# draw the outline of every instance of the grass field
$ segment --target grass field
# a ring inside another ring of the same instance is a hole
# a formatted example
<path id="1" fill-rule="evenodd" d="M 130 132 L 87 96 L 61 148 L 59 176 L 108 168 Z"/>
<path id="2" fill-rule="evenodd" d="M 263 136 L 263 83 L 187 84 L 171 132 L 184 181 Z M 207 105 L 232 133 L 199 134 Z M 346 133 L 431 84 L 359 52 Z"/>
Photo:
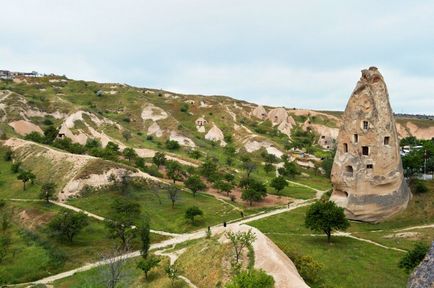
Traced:
<path id="1" fill-rule="evenodd" d="M 135 202 L 140 204 L 142 212 L 146 213 L 150 216 L 152 229 L 167 231 L 167 232 L 180 233 L 200 229 L 198 228 L 214 225 L 240 217 L 240 212 L 230 205 L 216 199 L 212 196 L 197 193 L 196 198 L 190 193 L 184 191 L 180 192 L 173 209 L 171 203 L 166 191 L 161 190 L 155 194 L 148 189 L 133 189 L 127 196 L 123 196 L 117 192 L 112 191 L 100 192 L 96 192 L 80 198 L 68 200 L 68 203 L 72 205 L 94 213 L 103 216 L 110 218 L 109 212 L 112 201 L 117 198 L 125 197 Z M 205 214 L 195 219 L 196 224 L 192 225 L 184 218 L 185 210 L 193 205 L 198 206 Z"/>
<path id="2" fill-rule="evenodd" d="M 103 222 L 89 218 L 89 225 L 82 230 L 76 237 L 72 243 L 66 243 L 50 237 L 46 227 L 48 222 L 56 213 L 60 211 L 59 207 L 53 205 L 40 202 L 8 202 L 6 208 L 12 212 L 12 226 L 7 231 L 11 238 L 11 245 L 4 261 L 7 265 L 0 265 L 0 278 L 3 283 L 17 283 L 35 280 L 57 273 L 67 270 L 75 268 L 85 263 L 99 260 L 100 255 L 111 249 L 115 244 L 114 240 L 108 239 L 106 229 Z M 159 235 L 152 234 L 151 239 L 154 242 L 158 242 L 166 238 Z M 137 250 L 139 246 L 138 241 L 134 241 L 133 245 Z"/>
<path id="3" fill-rule="evenodd" d="M 309 235 L 313 232 L 304 227 L 304 218 L 307 208 L 303 207 L 289 212 L 266 218 L 249 224 L 259 229 L 269 237 L 289 256 L 296 255 L 312 256 L 322 267 L 319 276 L 320 280 L 316 283 L 309 283 L 313 287 L 405 287 L 407 276 L 402 270 L 398 268 L 398 263 L 400 259 L 404 254 L 401 252 L 389 250 L 367 243 L 344 237 L 332 237 L 332 243 L 328 244 L 325 236 L 313 237 Z"/>

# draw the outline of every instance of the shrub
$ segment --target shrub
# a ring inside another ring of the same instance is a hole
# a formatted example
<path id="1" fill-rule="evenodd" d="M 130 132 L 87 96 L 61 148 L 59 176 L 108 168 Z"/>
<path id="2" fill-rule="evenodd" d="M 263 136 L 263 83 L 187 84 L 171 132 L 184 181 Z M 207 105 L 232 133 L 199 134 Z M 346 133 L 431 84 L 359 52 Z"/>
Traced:
<path id="1" fill-rule="evenodd" d="M 411 186 L 411 190 L 416 194 L 422 194 L 428 192 L 428 188 L 423 180 L 416 179 L 411 182 L 413 182 Z"/>
<path id="2" fill-rule="evenodd" d="M 237 274 L 225 287 L 228 288 L 252 288 L 256 287 L 267 288 L 274 288 L 274 281 L 273 277 L 267 274 L 262 270 L 251 269 L 249 270 L 243 271 Z"/>
<path id="3" fill-rule="evenodd" d="M 176 141 L 172 140 L 167 140 L 166 143 L 166 148 L 170 150 L 178 150 L 180 148 L 180 144 Z"/>
<path id="4" fill-rule="evenodd" d="M 429 249 L 429 246 L 424 244 L 425 243 L 417 243 L 412 250 L 408 251 L 406 255 L 401 259 L 399 263 L 399 267 L 403 269 L 408 273 L 410 273 L 414 268 L 418 266 L 421 261 L 423 260 Z"/>

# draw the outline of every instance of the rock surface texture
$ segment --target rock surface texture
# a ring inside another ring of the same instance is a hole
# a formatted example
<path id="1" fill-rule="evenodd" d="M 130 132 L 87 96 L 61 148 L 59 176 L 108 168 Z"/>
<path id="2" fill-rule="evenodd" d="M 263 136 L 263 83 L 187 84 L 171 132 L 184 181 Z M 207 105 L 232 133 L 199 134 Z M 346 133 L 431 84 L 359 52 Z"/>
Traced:
<path id="1" fill-rule="evenodd" d="M 423 260 L 410 276 L 407 286 L 409 288 L 430 288 L 434 287 L 434 242 L 432 242 L 431 248 Z"/>
<path id="2" fill-rule="evenodd" d="M 371 222 L 379 222 L 405 209 L 410 198 L 411 194 L 403 176 L 403 170 L 399 150 L 399 143 L 394 118 L 390 104 L 386 85 L 382 76 L 376 67 L 371 67 L 367 70 L 362 70 L 362 75 L 355 88 L 350 98 L 344 113 L 337 141 L 337 149 L 332 170 L 331 178 L 333 186 L 332 200 L 345 209 L 345 213 L 349 219 Z"/>

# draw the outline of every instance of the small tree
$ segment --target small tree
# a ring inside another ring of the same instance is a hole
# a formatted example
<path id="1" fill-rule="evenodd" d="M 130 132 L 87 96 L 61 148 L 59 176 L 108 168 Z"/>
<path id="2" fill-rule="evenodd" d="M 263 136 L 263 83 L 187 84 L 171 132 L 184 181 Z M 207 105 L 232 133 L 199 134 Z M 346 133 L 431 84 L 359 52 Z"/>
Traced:
<path id="1" fill-rule="evenodd" d="M 273 178 L 270 184 L 270 186 L 274 188 L 276 190 L 276 194 L 279 195 L 280 195 L 280 193 L 284 188 L 288 186 L 288 183 L 284 177 L 280 176 Z"/>
<path id="2" fill-rule="evenodd" d="M 425 243 L 416 243 L 413 249 L 407 252 L 405 256 L 400 260 L 399 264 L 399 268 L 405 269 L 404 270 L 408 273 L 410 273 L 414 268 L 418 266 L 421 261 L 422 261 L 429 250 L 429 246 L 424 244 Z"/>
<path id="3" fill-rule="evenodd" d="M 17 162 L 12 163 L 11 168 L 11 172 L 14 173 L 14 174 L 19 172 L 21 167 L 21 162 L 17 161 Z"/>
<path id="4" fill-rule="evenodd" d="M 122 246 L 124 249 L 127 247 L 128 243 L 136 234 L 137 230 L 133 226 L 136 220 L 140 218 L 140 204 L 121 198 L 113 201 L 111 206 L 110 213 L 111 220 L 106 220 L 106 226 L 109 231 L 109 236 L 114 239 L 119 238 L 121 241 Z"/>
<path id="5" fill-rule="evenodd" d="M 6 234 L 2 235 L 0 235 L 0 263 L 2 263 L 4 259 L 7 255 L 9 251 L 9 249 L 11 242 L 10 237 Z"/>
<path id="6" fill-rule="evenodd" d="M 265 273 L 263 270 L 249 269 L 250 270 L 243 271 L 234 276 L 234 278 L 224 287 L 229 288 L 251 288 L 249 287 L 274 288 L 274 281 L 273 277 Z"/>
<path id="7" fill-rule="evenodd" d="M 29 181 L 31 181 L 32 184 L 33 182 L 36 177 L 31 171 L 23 170 L 21 170 L 18 175 L 17 178 L 17 179 L 22 181 L 23 183 L 23 191 L 27 190 L 26 189 L 26 183 Z"/>
<path id="8" fill-rule="evenodd" d="M 135 159 L 138 156 L 136 152 L 133 148 L 128 148 L 130 147 L 123 149 L 123 156 L 128 159 L 128 160 L 131 164 L 131 160 Z"/>
<path id="9" fill-rule="evenodd" d="M 130 131 L 128 130 L 124 130 L 122 133 L 122 135 L 126 142 L 128 142 L 132 135 Z"/>
<path id="10" fill-rule="evenodd" d="M 194 219 L 197 216 L 201 216 L 203 215 L 203 211 L 199 208 L 196 206 L 191 206 L 193 207 L 189 207 L 185 212 L 185 218 L 191 221 L 193 225 L 195 224 Z"/>
<path id="11" fill-rule="evenodd" d="M 165 153 L 160 152 L 156 152 L 152 159 L 153 163 L 159 168 L 166 163 L 166 160 Z"/>
<path id="12" fill-rule="evenodd" d="M 159 258 L 152 256 L 145 259 L 143 259 L 137 264 L 137 268 L 141 269 L 144 272 L 146 281 L 148 278 L 148 274 L 153 268 L 158 267 L 161 260 Z"/>
<path id="13" fill-rule="evenodd" d="M 220 180 L 215 182 L 214 187 L 222 192 L 226 192 L 228 197 L 229 197 L 229 194 L 232 190 L 234 185 L 231 183 L 226 181 Z"/>
<path id="14" fill-rule="evenodd" d="M 175 184 L 177 180 L 182 180 L 182 175 L 183 177 L 184 172 L 181 166 L 177 161 L 169 160 L 170 161 L 166 161 L 166 165 L 167 175 L 173 182 Z"/>
<path id="15" fill-rule="evenodd" d="M 4 154 L 3 159 L 8 162 L 12 161 L 13 157 L 13 152 L 11 150 L 7 150 Z"/>
<path id="16" fill-rule="evenodd" d="M 85 227 L 89 224 L 87 216 L 82 212 L 77 213 L 69 210 L 63 210 L 57 214 L 51 221 L 48 225 L 49 230 L 50 230 L 52 235 L 60 239 L 67 240 L 68 242 L 72 242 L 74 237 Z"/>
<path id="17" fill-rule="evenodd" d="M 266 163 L 264 166 L 264 170 L 266 173 L 267 174 L 271 173 L 274 169 L 275 171 L 275 169 L 272 163 Z"/>
<path id="18" fill-rule="evenodd" d="M 345 230 L 351 225 L 345 216 L 343 208 L 339 207 L 332 201 L 322 202 L 324 201 L 318 201 L 311 205 L 308 210 L 306 214 L 305 221 L 305 226 L 310 229 L 314 231 L 323 232 L 327 235 L 327 241 L 330 242 L 332 230 Z"/>
<path id="19" fill-rule="evenodd" d="M 172 288 L 174 286 L 174 282 L 178 277 L 179 274 L 178 271 L 174 265 L 170 265 L 166 267 L 165 271 L 169 279 L 171 279 L 171 284 Z"/>
<path id="20" fill-rule="evenodd" d="M 241 254 L 244 248 L 249 247 L 256 240 L 256 236 L 250 229 L 246 232 L 235 232 L 229 231 L 225 233 L 225 235 L 230 241 L 232 245 L 234 253 L 235 263 L 238 263 L 241 256 Z"/>
<path id="21" fill-rule="evenodd" d="M 252 206 L 254 200 L 255 201 L 259 201 L 263 199 L 267 194 L 266 186 L 261 182 L 257 181 L 258 180 L 249 179 L 242 193 L 241 198 L 246 201 L 249 201 L 249 205 Z"/>
<path id="22" fill-rule="evenodd" d="M 47 204 L 48 204 L 50 200 L 53 196 L 54 195 L 56 186 L 55 183 L 51 182 L 47 182 L 42 185 L 41 190 L 39 196 L 39 198 L 45 200 Z"/>
<path id="23" fill-rule="evenodd" d="M 197 192 L 206 188 L 206 186 L 202 181 L 198 175 L 192 175 L 184 182 L 185 186 L 192 191 L 194 197 L 195 197 Z"/>
<path id="24" fill-rule="evenodd" d="M 248 179 L 249 178 L 251 174 L 255 169 L 256 171 L 256 164 L 253 162 L 251 161 L 247 161 L 243 163 L 243 167 L 246 171 L 246 175 Z"/>
<path id="25" fill-rule="evenodd" d="M 151 243 L 150 234 L 150 228 L 149 217 L 145 217 L 140 226 L 139 227 L 139 231 L 141 243 L 141 255 L 145 260 L 148 256 Z"/>
<path id="26" fill-rule="evenodd" d="M 178 150 L 180 148 L 180 144 L 177 141 L 173 140 L 167 140 L 166 143 L 166 148 L 169 150 Z"/>
<path id="27" fill-rule="evenodd" d="M 179 192 L 180 192 L 179 188 L 175 185 L 172 185 L 167 188 L 168 196 L 170 200 L 172 203 L 172 208 L 173 210 L 176 200 L 177 202 Z"/>

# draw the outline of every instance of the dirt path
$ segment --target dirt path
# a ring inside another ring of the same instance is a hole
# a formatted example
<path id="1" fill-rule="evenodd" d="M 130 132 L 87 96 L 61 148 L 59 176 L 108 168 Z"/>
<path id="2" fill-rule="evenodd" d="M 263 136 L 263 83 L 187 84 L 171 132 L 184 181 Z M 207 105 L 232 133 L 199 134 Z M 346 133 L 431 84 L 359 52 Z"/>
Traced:
<path id="1" fill-rule="evenodd" d="M 92 213 L 82 209 L 60 202 L 52 200 L 50 200 L 50 203 L 76 212 L 81 212 L 88 216 L 97 220 L 102 221 L 106 220 L 107 219 L 103 217 Z M 153 229 L 149 230 L 153 233 L 165 236 L 173 237 L 177 237 L 181 234 L 172 233 L 164 231 L 156 230 L 151 230 Z M 10 201 L 29 202 L 42 202 L 45 200 L 37 199 L 23 199 L 11 198 Z"/>
<path id="2" fill-rule="evenodd" d="M 140 251 L 135 251 L 110 259 L 96 262 L 84 265 L 78 268 L 67 271 L 41 279 L 31 283 L 38 284 L 48 284 L 61 279 L 69 277 L 77 273 L 87 271 L 94 268 L 105 265 L 116 260 L 128 259 L 140 256 Z M 301 200 L 296 203 L 292 203 L 289 207 L 278 209 L 273 211 L 267 212 L 233 223 L 229 224 L 226 228 L 219 225 L 211 227 L 212 234 L 218 233 L 222 233 L 228 229 L 232 229 L 238 227 L 243 224 L 286 212 L 304 206 L 309 205 L 310 201 Z M 176 237 L 157 243 L 151 245 L 150 250 L 158 250 L 188 241 L 203 238 L 206 236 L 206 229 L 201 229 L 192 233 L 178 234 Z M 16 201 L 42 201 L 38 199 L 13 199 Z M 262 249 L 269 249 L 266 247 L 262 248 L 258 247 L 258 251 Z M 284 252 L 279 250 L 281 254 Z M 90 213 L 92 215 L 98 216 L 97 215 Z M 75 207 L 73 208 L 81 210 Z M 72 207 L 74 206 L 66 205 Z"/>
<path id="3" fill-rule="evenodd" d="M 169 257 L 170 265 L 174 265 L 178 257 L 186 251 L 186 248 L 185 248 L 170 252 L 165 252 L 168 250 L 164 250 L 156 251 L 155 254 L 158 255 L 165 256 Z M 178 277 L 183 280 L 192 288 L 199 288 L 191 282 L 188 278 L 182 275 L 179 275 Z"/>
<path id="4" fill-rule="evenodd" d="M 429 224 L 425 225 L 413 226 L 397 230 L 394 231 L 396 232 L 400 232 L 412 230 L 418 229 L 433 228 L 434 228 L 434 224 Z"/>

